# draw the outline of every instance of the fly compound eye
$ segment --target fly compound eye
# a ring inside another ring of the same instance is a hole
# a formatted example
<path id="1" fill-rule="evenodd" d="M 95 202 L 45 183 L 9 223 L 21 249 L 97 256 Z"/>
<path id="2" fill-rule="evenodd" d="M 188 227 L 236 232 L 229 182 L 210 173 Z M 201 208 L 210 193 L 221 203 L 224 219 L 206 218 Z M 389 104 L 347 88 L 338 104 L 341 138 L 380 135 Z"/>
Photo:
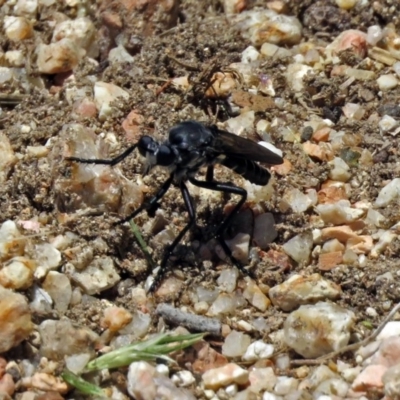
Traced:
<path id="1" fill-rule="evenodd" d="M 168 166 L 172 164 L 175 160 L 175 155 L 169 147 L 165 145 L 160 145 L 158 151 L 156 155 L 157 159 L 157 165 L 164 166 Z"/>
<path id="2" fill-rule="evenodd" d="M 138 148 L 139 152 L 142 156 L 146 157 L 149 153 L 152 154 L 156 153 L 158 146 L 157 142 L 154 141 L 154 139 L 148 136 L 143 136 L 139 139 L 138 144 Z"/>

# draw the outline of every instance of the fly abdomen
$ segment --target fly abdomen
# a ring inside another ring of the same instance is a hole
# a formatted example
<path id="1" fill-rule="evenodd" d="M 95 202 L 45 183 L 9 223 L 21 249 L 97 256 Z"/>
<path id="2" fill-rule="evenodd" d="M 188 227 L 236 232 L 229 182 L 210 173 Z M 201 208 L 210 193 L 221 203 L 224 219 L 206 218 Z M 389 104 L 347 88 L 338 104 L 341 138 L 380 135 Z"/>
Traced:
<path id="1" fill-rule="evenodd" d="M 230 156 L 220 161 L 221 164 L 231 169 L 242 176 L 249 181 L 254 184 L 263 186 L 267 184 L 271 176 L 268 170 L 257 164 L 256 162 L 243 158 L 232 157 Z"/>

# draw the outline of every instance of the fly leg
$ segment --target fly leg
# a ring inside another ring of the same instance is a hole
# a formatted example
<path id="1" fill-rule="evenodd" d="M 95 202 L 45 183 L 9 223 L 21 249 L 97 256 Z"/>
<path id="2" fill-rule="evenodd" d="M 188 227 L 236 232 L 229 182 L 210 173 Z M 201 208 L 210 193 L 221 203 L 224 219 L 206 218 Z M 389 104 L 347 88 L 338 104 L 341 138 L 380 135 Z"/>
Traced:
<path id="1" fill-rule="evenodd" d="M 194 206 L 187 187 L 184 182 L 181 182 L 179 186 L 189 215 L 189 221 L 187 225 L 182 229 L 178 235 L 171 244 L 165 249 L 163 257 L 161 262 L 160 267 L 154 280 L 152 284 L 149 289 L 150 293 L 154 292 L 158 287 L 167 269 L 167 263 L 170 257 L 174 251 L 176 247 L 190 228 L 192 228 L 195 223 L 195 218 L 196 216 Z"/>
<path id="2" fill-rule="evenodd" d="M 253 277 L 251 273 L 237 260 L 233 256 L 231 251 L 224 240 L 223 235 L 234 217 L 238 212 L 245 202 L 247 198 L 247 191 L 244 189 L 236 186 L 218 182 L 212 181 L 201 181 L 194 178 L 189 178 L 189 181 L 194 185 L 203 188 L 211 190 L 218 191 L 225 193 L 235 194 L 240 196 L 241 198 L 232 211 L 224 220 L 217 230 L 215 236 L 218 241 L 226 254 L 234 265 L 245 275 Z M 206 180 L 210 174 L 212 176 L 207 170 Z"/>
<path id="3" fill-rule="evenodd" d="M 65 160 L 69 161 L 73 161 L 81 163 L 92 164 L 109 165 L 113 166 L 119 163 L 132 153 L 137 146 L 137 144 L 135 144 L 126 149 L 124 152 L 112 159 L 87 159 L 76 157 L 66 157 Z"/>

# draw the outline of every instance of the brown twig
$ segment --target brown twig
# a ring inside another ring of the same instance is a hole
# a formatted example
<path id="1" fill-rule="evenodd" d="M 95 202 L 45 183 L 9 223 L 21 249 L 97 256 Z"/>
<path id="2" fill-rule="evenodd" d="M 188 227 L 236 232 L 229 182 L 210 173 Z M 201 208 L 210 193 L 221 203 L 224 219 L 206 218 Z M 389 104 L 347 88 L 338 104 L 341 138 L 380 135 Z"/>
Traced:
<path id="1" fill-rule="evenodd" d="M 179 325 L 184 326 L 191 331 L 203 332 L 207 332 L 213 335 L 219 336 L 221 333 L 221 322 L 217 319 L 201 316 L 194 314 L 182 311 L 170 305 L 162 303 L 157 306 L 156 313 L 161 316 L 166 320 L 175 325 Z"/>

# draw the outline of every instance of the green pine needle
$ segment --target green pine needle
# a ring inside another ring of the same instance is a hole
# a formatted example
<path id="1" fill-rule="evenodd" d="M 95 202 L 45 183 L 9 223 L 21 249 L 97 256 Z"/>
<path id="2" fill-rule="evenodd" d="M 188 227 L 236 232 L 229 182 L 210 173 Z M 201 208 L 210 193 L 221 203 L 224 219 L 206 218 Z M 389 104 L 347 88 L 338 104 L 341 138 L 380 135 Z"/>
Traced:
<path id="1" fill-rule="evenodd" d="M 137 226 L 133 220 L 131 220 L 130 223 L 131 229 L 138 243 L 141 248 L 148 263 L 150 264 L 151 268 L 155 268 L 156 265 L 151 256 L 147 246 Z"/>

